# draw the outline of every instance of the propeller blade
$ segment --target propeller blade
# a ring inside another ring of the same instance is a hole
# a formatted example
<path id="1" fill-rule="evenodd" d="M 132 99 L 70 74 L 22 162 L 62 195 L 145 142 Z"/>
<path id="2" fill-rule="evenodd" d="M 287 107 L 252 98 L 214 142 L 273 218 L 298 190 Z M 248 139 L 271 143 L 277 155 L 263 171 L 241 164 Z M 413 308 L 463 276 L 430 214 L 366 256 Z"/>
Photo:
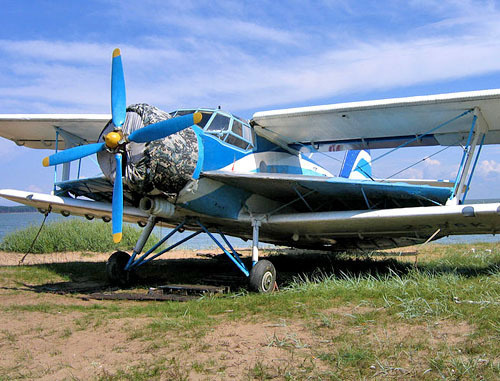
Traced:
<path id="1" fill-rule="evenodd" d="M 144 143 L 163 138 L 173 134 L 200 122 L 202 118 L 202 114 L 199 112 L 173 118 L 149 125 L 135 131 L 128 136 L 128 140 L 137 143 Z"/>
<path id="2" fill-rule="evenodd" d="M 115 126 L 120 127 L 124 124 L 126 117 L 126 93 L 124 75 L 121 57 L 120 49 L 116 48 L 113 52 L 112 67 L 111 94 L 111 103 L 112 119 Z"/>
<path id="3" fill-rule="evenodd" d="M 113 241 L 118 244 L 122 238 L 123 212 L 123 194 L 122 171 L 122 155 L 119 153 L 115 154 L 116 164 L 116 170 L 113 190 L 112 205 L 112 225 Z"/>
<path id="4" fill-rule="evenodd" d="M 45 167 L 57 165 L 63 163 L 69 162 L 75 160 L 94 154 L 101 151 L 105 148 L 105 143 L 94 143 L 85 145 L 73 147 L 56 153 L 44 158 L 42 162 Z"/>

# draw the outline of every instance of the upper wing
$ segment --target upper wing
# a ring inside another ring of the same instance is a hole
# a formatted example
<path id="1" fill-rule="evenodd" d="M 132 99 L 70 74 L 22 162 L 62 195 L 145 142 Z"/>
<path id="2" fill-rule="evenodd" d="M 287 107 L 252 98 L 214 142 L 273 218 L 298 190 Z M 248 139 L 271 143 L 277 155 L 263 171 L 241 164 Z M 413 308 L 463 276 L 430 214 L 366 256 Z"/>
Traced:
<path id="1" fill-rule="evenodd" d="M 253 121 L 257 132 L 281 144 L 312 143 L 319 144 L 322 150 L 336 150 L 370 148 L 386 148 L 395 147 L 444 123 L 452 121 L 423 138 L 416 141 L 412 145 L 451 145 L 464 144 L 472 124 L 473 113 L 471 112 L 455 120 L 460 114 L 478 107 L 489 129 L 484 144 L 500 144 L 500 89 L 490 90 L 370 101 L 357 102 L 259 112 L 254 114 Z"/>
<path id="2" fill-rule="evenodd" d="M 56 128 L 60 128 L 68 133 L 85 140 L 89 143 L 96 143 L 100 133 L 111 118 L 111 115 L 105 114 L 0 114 L 0 136 L 12 140 L 17 144 L 31 148 L 50 149 L 55 149 L 56 133 Z M 60 138 L 58 149 L 65 149 L 64 140 Z"/>
<path id="3" fill-rule="evenodd" d="M 402 183 L 385 183 L 368 180 L 358 180 L 336 177 L 296 175 L 272 173 L 254 173 L 248 174 L 218 171 L 202 172 L 203 176 L 286 204 L 294 202 L 293 207 L 299 211 L 351 210 L 364 209 L 378 209 L 400 207 L 423 206 L 444 204 L 451 194 L 451 189 L 443 187 L 434 187 L 426 185 L 414 185 Z"/>

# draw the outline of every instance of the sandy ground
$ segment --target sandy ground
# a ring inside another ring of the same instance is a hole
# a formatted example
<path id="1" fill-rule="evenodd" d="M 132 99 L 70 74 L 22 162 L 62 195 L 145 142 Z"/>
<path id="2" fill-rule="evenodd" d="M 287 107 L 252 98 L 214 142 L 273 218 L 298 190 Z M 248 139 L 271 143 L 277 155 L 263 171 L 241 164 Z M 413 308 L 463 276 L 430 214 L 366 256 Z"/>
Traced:
<path id="1" fill-rule="evenodd" d="M 220 322 L 207 333 L 198 337 L 192 332 L 151 335 L 147 340 L 139 332 L 158 317 L 115 317 L 108 319 L 89 318 L 83 309 L 65 309 L 64 306 L 97 307 L 111 304 L 123 309 L 131 308 L 139 302 L 83 300 L 77 295 L 35 292 L 11 281 L 0 280 L 0 379 L 13 379 L 22 378 L 48 380 L 107 378 L 122 370 L 129 373 L 134 366 L 146 367 L 161 361 L 167 364 L 159 378 L 167 380 L 185 379 L 196 380 L 257 379 L 261 367 L 270 378 L 283 379 L 287 371 L 304 372 L 296 375 L 307 378 L 308 372 L 318 373 L 327 370 L 326 362 L 318 360 L 318 354 L 331 351 L 337 337 L 348 330 L 361 340 L 375 340 L 389 351 L 409 340 L 417 340 L 430 348 L 437 347 L 443 342 L 464 342 L 474 329 L 470 325 L 445 322 L 430 325 L 418 324 L 389 327 L 373 325 L 372 330 L 351 325 L 352 317 L 372 311 L 371 307 L 350 305 L 325 311 L 325 315 L 335 320 L 335 325 L 312 330 L 309 322 L 284 318 L 271 321 L 255 321 L 251 318 L 231 320 L 232 309 L 219 316 Z M 75 262 L 104 262 L 110 254 L 57 253 L 41 255 L 28 255 L 24 264 Z M 392 375 L 400 379 L 416 376 L 412 370 L 415 363 L 422 362 L 428 351 L 421 351 L 399 359 L 398 363 L 408 367 L 404 372 L 395 369 Z M 213 252 L 181 250 L 171 254 L 170 258 L 182 259 L 203 257 Z M 16 266 L 22 255 L 0 252 L 0 266 Z M 373 376 L 383 377 L 377 365 L 373 365 Z M 43 305 L 60 306 L 61 311 L 51 309 L 45 312 Z M 166 313 L 162 321 L 169 320 Z"/>

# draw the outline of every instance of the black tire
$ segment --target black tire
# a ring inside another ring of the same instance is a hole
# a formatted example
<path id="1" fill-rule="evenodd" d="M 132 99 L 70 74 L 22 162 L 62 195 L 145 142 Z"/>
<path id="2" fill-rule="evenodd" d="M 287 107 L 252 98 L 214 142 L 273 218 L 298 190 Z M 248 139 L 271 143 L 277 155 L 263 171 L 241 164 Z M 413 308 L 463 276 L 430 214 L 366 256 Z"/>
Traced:
<path id="1" fill-rule="evenodd" d="M 110 256 L 106 264 L 106 274 L 109 282 L 116 285 L 123 286 L 128 285 L 131 281 L 131 271 L 125 271 L 124 269 L 130 258 L 130 256 L 128 253 L 121 251 L 117 251 Z"/>
<path id="2" fill-rule="evenodd" d="M 276 280 L 276 271 L 274 265 L 270 261 L 266 260 L 260 260 L 253 267 L 250 272 L 249 282 L 251 290 L 261 293 L 269 293 L 273 291 L 275 286 Z"/>

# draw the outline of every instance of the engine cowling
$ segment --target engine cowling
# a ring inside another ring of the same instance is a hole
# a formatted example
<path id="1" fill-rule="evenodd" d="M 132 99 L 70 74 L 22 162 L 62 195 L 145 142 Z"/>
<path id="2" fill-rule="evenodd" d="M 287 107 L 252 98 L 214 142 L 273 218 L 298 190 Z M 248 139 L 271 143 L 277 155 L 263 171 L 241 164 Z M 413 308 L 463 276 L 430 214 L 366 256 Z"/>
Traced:
<path id="1" fill-rule="evenodd" d="M 192 128 L 188 128 L 164 138 L 145 143 L 137 143 L 131 142 L 126 145 L 123 163 L 123 170 L 124 182 L 131 191 L 142 195 L 161 192 L 171 194 L 176 194 L 192 179 L 198 159 L 198 141 L 195 133 Z M 127 135 L 140 128 L 172 117 L 171 115 L 153 106 L 145 104 L 137 104 L 128 107 L 126 120 L 122 128 L 123 133 Z M 97 154 L 99 164 L 103 173 L 110 181 L 114 181 L 116 165 L 112 154 L 106 151 L 102 151 Z M 113 130 L 114 126 L 111 121 L 101 133 L 98 141 L 102 141 L 107 133 Z"/>

